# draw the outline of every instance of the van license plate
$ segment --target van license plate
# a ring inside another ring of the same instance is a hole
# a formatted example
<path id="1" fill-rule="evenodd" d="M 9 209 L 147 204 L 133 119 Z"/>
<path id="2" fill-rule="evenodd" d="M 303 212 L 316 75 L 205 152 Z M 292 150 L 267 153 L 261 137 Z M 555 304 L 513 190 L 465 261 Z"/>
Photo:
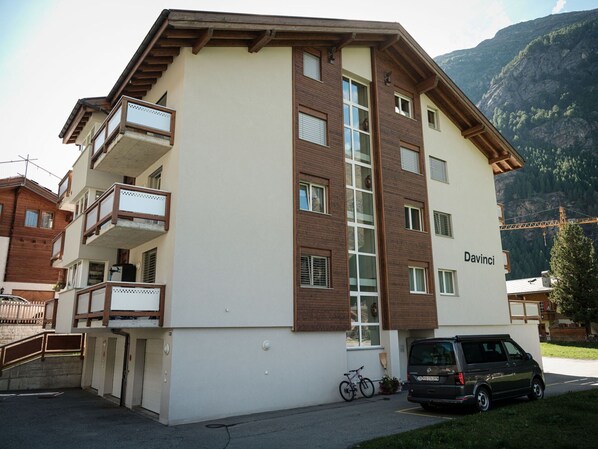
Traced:
<path id="1" fill-rule="evenodd" d="M 439 376 L 418 376 L 417 379 L 418 381 L 433 382 L 438 382 L 439 380 Z"/>

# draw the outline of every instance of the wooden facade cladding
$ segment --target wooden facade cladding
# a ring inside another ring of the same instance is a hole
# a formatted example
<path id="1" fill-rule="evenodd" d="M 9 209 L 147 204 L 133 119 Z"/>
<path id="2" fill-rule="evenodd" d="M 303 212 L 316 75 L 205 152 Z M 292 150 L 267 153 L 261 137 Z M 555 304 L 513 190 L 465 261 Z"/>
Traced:
<path id="1" fill-rule="evenodd" d="M 328 63 L 326 48 L 321 50 L 321 82 L 303 75 L 303 54 L 306 48 L 293 48 L 294 84 L 294 227 L 295 238 L 294 257 L 294 331 L 342 331 L 350 329 L 346 204 L 344 164 L 342 79 L 340 53 L 336 53 L 334 63 Z M 330 288 L 302 287 L 300 283 L 301 254 L 306 255 L 329 255 L 330 278 Z M 298 138 L 298 115 L 300 111 L 313 111 L 327 118 L 327 146 L 318 145 Z M 301 181 L 314 182 L 327 187 L 327 214 L 299 210 L 299 185 Z"/>
<path id="2" fill-rule="evenodd" d="M 373 84 L 372 91 L 374 118 L 374 142 L 377 195 L 376 201 L 380 275 L 382 310 L 382 324 L 385 329 L 429 329 L 438 327 L 437 312 L 434 290 L 434 273 L 429 216 L 426 179 L 426 161 L 423 143 L 421 108 L 416 83 L 387 53 L 372 50 Z M 409 286 L 409 266 L 426 268 L 427 292 L 423 294 L 411 294 Z M 419 151 L 421 174 L 412 173 L 401 169 L 401 146 Z M 408 230 L 405 226 L 404 205 L 422 206 L 423 231 Z M 395 92 L 412 98 L 413 118 L 405 117 L 395 112 Z M 392 83 L 385 83 L 385 74 L 392 72 Z"/>
<path id="3" fill-rule="evenodd" d="M 53 201 L 36 193 L 34 189 L 41 189 L 35 185 L 33 189 L 22 186 L 15 186 L 14 188 L 0 189 L 0 204 L 2 204 L 2 212 L 0 218 L 0 235 L 10 239 L 4 276 L 4 282 L 45 283 L 55 284 L 62 270 L 51 267 L 51 262 L 52 242 L 55 236 L 65 229 L 69 212 L 62 211 L 57 208 L 55 194 Z M 26 210 L 39 212 L 37 227 L 25 226 Z M 40 227 L 42 212 L 51 212 L 53 216 L 53 227 L 49 229 Z"/>

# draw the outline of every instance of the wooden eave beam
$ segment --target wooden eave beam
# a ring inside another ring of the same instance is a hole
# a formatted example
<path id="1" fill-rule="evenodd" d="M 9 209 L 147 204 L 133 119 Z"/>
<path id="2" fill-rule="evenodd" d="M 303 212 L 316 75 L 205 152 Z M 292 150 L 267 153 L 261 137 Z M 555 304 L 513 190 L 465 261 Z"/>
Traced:
<path id="1" fill-rule="evenodd" d="M 408 75 L 413 82 L 416 83 L 416 78 L 412 70 L 409 69 L 398 57 L 398 56 L 395 51 L 391 51 L 389 46 L 389 51 L 386 53 L 390 58 L 404 73 Z"/>
<path id="2" fill-rule="evenodd" d="M 383 42 L 379 44 L 377 48 L 378 48 L 379 51 L 383 51 L 394 45 L 400 41 L 401 37 L 402 37 L 400 33 L 397 33 L 397 34 L 390 37 Z"/>
<path id="3" fill-rule="evenodd" d="M 249 53 L 254 53 L 258 52 L 270 42 L 274 38 L 276 34 L 276 30 L 265 30 L 260 33 L 260 35 L 249 44 L 248 49 Z"/>
<path id="4" fill-rule="evenodd" d="M 139 72 L 134 75 L 133 79 L 137 80 L 148 79 L 155 79 L 159 78 L 162 74 L 164 72 L 160 71 L 154 71 L 152 72 Z"/>
<path id="5" fill-rule="evenodd" d="M 487 131 L 486 126 L 483 124 L 478 124 L 474 126 L 464 130 L 461 132 L 462 136 L 463 137 L 467 139 L 471 139 L 471 138 L 479 135 Z"/>
<path id="6" fill-rule="evenodd" d="M 505 161 L 511 158 L 513 156 L 509 153 L 508 153 L 489 159 L 488 162 L 490 165 L 495 164 L 499 162 Z"/>
<path id="7" fill-rule="evenodd" d="M 212 38 L 214 33 L 214 28 L 208 28 L 202 31 L 201 31 L 199 35 L 192 45 L 192 52 L 194 55 L 198 54 L 201 49 L 205 47 Z"/>
<path id="8" fill-rule="evenodd" d="M 175 47 L 179 48 L 182 47 L 191 46 L 192 40 L 190 39 L 171 39 L 167 38 L 165 39 L 161 39 L 158 43 L 159 47 L 162 48 L 168 48 Z"/>
<path id="9" fill-rule="evenodd" d="M 151 56 L 177 56 L 180 52 L 180 48 L 155 48 L 151 50 L 150 55 Z"/>
<path id="10" fill-rule="evenodd" d="M 437 75 L 435 74 L 430 77 L 423 80 L 416 85 L 416 90 L 419 94 L 423 94 L 432 90 L 436 88 L 438 84 L 439 79 Z"/>
<path id="11" fill-rule="evenodd" d="M 333 50 L 335 53 L 341 50 L 355 41 L 357 33 L 353 32 L 348 34 L 334 44 L 334 48 Z"/>
<path id="12" fill-rule="evenodd" d="M 167 69 L 168 65 L 164 64 L 163 65 L 159 65 L 153 64 L 155 65 L 143 65 L 137 68 L 141 72 L 154 72 L 156 71 L 163 72 Z"/>
<path id="13" fill-rule="evenodd" d="M 151 56 L 151 55 L 146 58 L 144 62 L 147 64 L 151 65 L 168 64 L 172 63 L 174 58 L 173 56 Z"/>

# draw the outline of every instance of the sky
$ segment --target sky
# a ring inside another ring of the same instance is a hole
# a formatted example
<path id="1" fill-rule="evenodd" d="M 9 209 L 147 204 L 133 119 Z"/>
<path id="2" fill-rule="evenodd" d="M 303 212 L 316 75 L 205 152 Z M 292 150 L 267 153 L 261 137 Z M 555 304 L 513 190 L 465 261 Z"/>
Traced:
<path id="1" fill-rule="evenodd" d="M 75 144 L 66 145 L 57 137 L 79 97 L 106 96 L 163 9 L 177 9 L 399 22 L 432 57 L 460 49 L 474 47 L 484 40 L 493 37 L 497 31 L 510 25 L 553 14 L 598 8 L 598 0 L 370 0 L 366 2 L 353 0 L 178 0 L 104 0 L 91 2 L 87 0 L 0 0 L 0 142 L 0 178 L 25 174 L 26 165 L 23 159 L 29 157 L 33 162 L 27 166 L 27 177 L 56 192 L 60 180 L 72 166 L 79 154 Z"/>

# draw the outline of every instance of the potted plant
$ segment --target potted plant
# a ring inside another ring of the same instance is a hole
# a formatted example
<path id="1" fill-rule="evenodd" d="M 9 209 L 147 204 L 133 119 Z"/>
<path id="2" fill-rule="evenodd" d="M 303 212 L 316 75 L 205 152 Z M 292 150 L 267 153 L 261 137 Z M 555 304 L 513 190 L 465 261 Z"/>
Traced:
<path id="1" fill-rule="evenodd" d="M 400 391 L 401 385 L 400 380 L 395 377 L 391 377 L 385 374 L 379 382 L 379 389 L 381 394 L 390 395 Z"/>

